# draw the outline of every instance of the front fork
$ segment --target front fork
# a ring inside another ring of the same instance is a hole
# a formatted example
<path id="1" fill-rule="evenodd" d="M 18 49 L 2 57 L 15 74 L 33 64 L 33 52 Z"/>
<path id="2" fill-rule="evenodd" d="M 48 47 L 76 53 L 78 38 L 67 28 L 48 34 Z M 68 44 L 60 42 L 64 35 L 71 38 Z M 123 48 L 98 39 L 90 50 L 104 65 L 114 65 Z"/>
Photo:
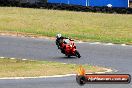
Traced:
<path id="1" fill-rule="evenodd" d="M 72 51 L 75 56 L 76 49 L 75 47 Z"/>

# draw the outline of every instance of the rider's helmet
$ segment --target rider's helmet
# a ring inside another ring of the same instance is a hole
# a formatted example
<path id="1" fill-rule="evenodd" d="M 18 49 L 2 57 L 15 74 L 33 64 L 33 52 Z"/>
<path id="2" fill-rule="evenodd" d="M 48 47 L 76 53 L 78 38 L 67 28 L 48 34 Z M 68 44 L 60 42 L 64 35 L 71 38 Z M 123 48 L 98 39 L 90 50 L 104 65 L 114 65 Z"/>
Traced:
<path id="1" fill-rule="evenodd" d="M 61 34 L 57 34 L 56 37 L 56 38 L 60 38 L 61 36 Z"/>

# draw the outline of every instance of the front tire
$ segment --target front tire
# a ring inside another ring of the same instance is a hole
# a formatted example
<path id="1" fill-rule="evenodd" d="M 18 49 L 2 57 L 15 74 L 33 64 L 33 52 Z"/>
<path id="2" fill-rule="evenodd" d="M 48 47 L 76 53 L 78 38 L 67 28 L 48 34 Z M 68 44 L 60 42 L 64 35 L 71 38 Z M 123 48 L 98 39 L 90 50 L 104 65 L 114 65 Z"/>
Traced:
<path id="1" fill-rule="evenodd" d="M 86 78 L 83 76 L 76 76 L 76 80 L 79 85 L 84 85 L 86 82 Z"/>
<path id="2" fill-rule="evenodd" d="M 79 58 L 81 57 L 80 53 L 76 50 L 75 52 L 75 56 Z"/>

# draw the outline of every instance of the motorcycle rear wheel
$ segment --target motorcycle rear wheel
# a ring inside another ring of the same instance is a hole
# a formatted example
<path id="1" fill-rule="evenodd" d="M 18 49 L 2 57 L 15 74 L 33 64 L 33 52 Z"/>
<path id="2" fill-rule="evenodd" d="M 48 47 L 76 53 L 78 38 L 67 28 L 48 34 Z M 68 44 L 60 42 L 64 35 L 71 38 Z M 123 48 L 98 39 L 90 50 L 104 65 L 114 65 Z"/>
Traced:
<path id="1" fill-rule="evenodd" d="M 69 58 L 72 56 L 68 55 L 68 59 Z"/>

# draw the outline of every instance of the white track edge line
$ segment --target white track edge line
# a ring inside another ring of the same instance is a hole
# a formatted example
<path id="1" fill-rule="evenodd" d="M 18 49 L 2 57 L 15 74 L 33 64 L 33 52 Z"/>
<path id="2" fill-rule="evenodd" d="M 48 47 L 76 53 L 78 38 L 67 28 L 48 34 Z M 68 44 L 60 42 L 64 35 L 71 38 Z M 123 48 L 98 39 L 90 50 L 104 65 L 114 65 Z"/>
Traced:
<path id="1" fill-rule="evenodd" d="M 79 41 L 74 43 L 87 43 L 93 45 L 105 45 L 109 46 L 114 45 L 124 46 L 128 46 L 132 47 L 132 45 L 123 44 L 119 44 L 109 43 L 95 42 L 85 42 Z"/>

